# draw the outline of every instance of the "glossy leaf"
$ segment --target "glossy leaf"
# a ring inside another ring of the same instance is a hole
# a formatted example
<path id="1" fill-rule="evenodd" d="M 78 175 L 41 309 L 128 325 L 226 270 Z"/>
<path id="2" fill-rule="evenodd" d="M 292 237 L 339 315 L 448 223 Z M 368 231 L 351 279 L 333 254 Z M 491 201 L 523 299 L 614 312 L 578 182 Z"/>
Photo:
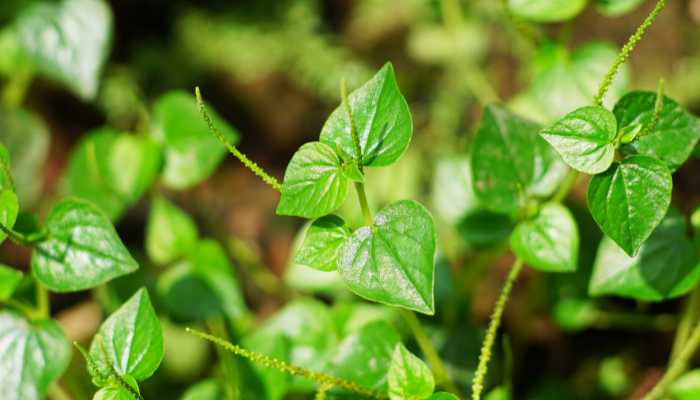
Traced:
<path id="1" fill-rule="evenodd" d="M 15 290 L 22 280 L 24 275 L 22 272 L 13 268 L 0 264 L 0 302 L 5 301 L 11 297 Z"/>
<path id="2" fill-rule="evenodd" d="M 153 201 L 147 223 L 146 228 L 145 248 L 150 259 L 159 265 L 166 265 L 188 254 L 195 245 L 198 237 L 198 229 L 191 217 L 182 210 L 163 197 L 159 196 Z"/>
<path id="3" fill-rule="evenodd" d="M 13 312 L 7 311 L 0 311 L 0 364 L 0 385 L 3 399 L 10 400 L 39 400 L 45 397 L 48 387 L 60 377 L 68 366 L 71 356 L 71 351 L 69 343 L 60 327 L 55 321 L 47 319 L 29 322 Z"/>
<path id="4" fill-rule="evenodd" d="M 344 281 L 353 292 L 362 297 L 384 304 L 406 308 L 427 314 L 434 314 L 434 268 L 436 244 L 436 234 L 432 218 L 427 210 L 416 201 L 404 200 L 385 207 L 375 215 L 373 226 L 358 228 L 341 247 L 338 269 Z"/>
<path id="5" fill-rule="evenodd" d="M 100 327 L 91 344 L 89 353 L 101 375 L 106 376 L 112 375 L 112 369 L 121 376 L 128 375 L 139 381 L 143 380 L 151 376 L 159 366 L 163 356 L 163 337 L 159 322 L 152 305 L 147 291 L 142 287 L 118 309 L 107 318 Z M 100 384 L 97 376 L 93 375 L 93 379 Z"/>
<path id="6" fill-rule="evenodd" d="M 0 189 L 0 223 L 4 226 L 11 229 L 15 224 L 19 211 L 19 205 L 17 195 L 12 191 L 8 189 Z M 7 236 L 4 232 L 0 231 L 0 244 L 5 240 Z"/>
<path id="7" fill-rule="evenodd" d="M 277 207 L 277 214 L 313 218 L 324 216 L 336 210 L 344 202 L 348 189 L 348 179 L 342 171 L 342 164 L 340 159 L 331 147 L 319 142 L 311 142 L 305 144 L 295 153 L 287 167 L 285 174 L 279 203 Z"/>
<path id="8" fill-rule="evenodd" d="M 101 388 L 94 396 L 92 400 L 134 400 L 136 396 L 131 393 L 139 393 L 138 385 L 134 378 L 128 376 L 121 377 L 121 381 L 117 381 L 117 378 L 111 377 L 108 380 L 105 386 Z M 126 389 L 125 384 L 130 386 L 132 390 Z"/>
<path id="9" fill-rule="evenodd" d="M 50 212 L 45 223 L 48 233 L 47 239 L 39 243 L 34 250 L 31 263 L 34 277 L 51 290 L 58 292 L 68 292 L 89 289 L 115 278 L 132 272 L 138 269 L 138 265 L 121 241 L 109 219 L 93 205 L 83 200 L 69 198 L 57 203 Z"/>
<path id="10" fill-rule="evenodd" d="M 565 207 L 557 203 L 546 203 L 534 218 L 520 222 L 514 229 L 510 242 L 513 252 L 532 268 L 548 272 L 567 272 L 576 271 L 578 258 L 579 237 L 577 225 L 570 211 Z"/>
<path id="11" fill-rule="evenodd" d="M 596 7 L 600 13 L 606 16 L 611 17 L 616 17 L 621 16 L 636 9 L 640 5 L 645 1 L 643 0 L 596 0 Z"/>
<path id="12" fill-rule="evenodd" d="M 180 190 L 189 188 L 208 178 L 223 159 L 226 153 L 226 149 L 210 131 L 198 110 L 195 98 L 191 95 L 182 91 L 171 91 L 160 97 L 153 106 L 153 134 L 157 140 L 164 144 L 165 154 L 163 177 L 163 182 L 167 187 Z M 225 136 L 228 141 L 235 144 L 238 140 L 238 133 L 213 110 L 208 107 L 207 111 L 217 129 Z"/>
<path id="13" fill-rule="evenodd" d="M 22 14 L 16 24 L 22 46 L 28 54 L 36 69 L 45 75 L 62 83 L 83 99 L 92 100 L 97 94 L 101 72 L 109 53 L 112 31 L 112 13 L 108 4 L 101 0 L 64 0 L 59 3 L 39 3 Z"/>
<path id="14" fill-rule="evenodd" d="M 359 139 L 362 153 L 362 164 L 366 166 L 377 167 L 389 165 L 397 161 L 406 150 L 411 139 L 413 127 L 409 108 L 397 85 L 392 65 L 388 62 L 365 84 L 350 94 L 348 100 Z M 331 114 L 322 129 L 320 136 L 320 141 L 328 145 L 338 153 L 343 160 L 350 161 L 357 159 L 356 152 L 351 133 L 351 125 L 345 107 L 341 104 Z"/>
<path id="15" fill-rule="evenodd" d="M 617 123 L 614 114 L 600 106 L 587 106 L 576 110 L 568 114 L 550 127 L 544 129 L 540 133 L 557 151 L 568 165 L 581 172 L 593 175 L 607 170 L 613 161 L 615 151 L 615 147 L 613 143 L 617 133 Z"/>
<path id="16" fill-rule="evenodd" d="M 340 217 L 333 215 L 328 215 L 315 220 L 309 227 L 306 232 L 305 238 L 300 247 L 295 253 L 294 262 L 324 271 L 331 271 L 337 269 L 337 261 L 340 249 L 345 240 L 349 237 L 351 232 L 344 222 Z"/>
<path id="17" fill-rule="evenodd" d="M 391 365 L 388 372 L 388 377 L 389 397 L 393 400 L 422 400 L 430 397 L 434 390 L 435 386 L 435 382 L 432 373 L 426 364 L 419 358 L 414 355 L 399 343 L 394 350 L 392 357 Z"/>
<path id="18" fill-rule="evenodd" d="M 513 14 L 526 19 L 537 22 L 561 22 L 573 18 L 583 10 L 586 4 L 586 0 L 508 0 L 508 8 Z"/>
<path id="19" fill-rule="evenodd" d="M 634 255 L 642 244 L 646 240 L 663 218 L 670 204 L 672 187 L 671 173 L 661 161 L 645 156 L 633 156 L 627 158 L 620 163 L 616 163 L 607 171 L 592 178 L 589 185 L 587 198 L 589 208 L 594 219 L 606 235 L 612 239 L 629 255 Z"/>
<path id="20" fill-rule="evenodd" d="M 630 144 L 622 146 L 623 153 L 636 153 L 656 158 L 664 162 L 672 172 L 678 169 L 690 156 L 700 137 L 700 120 L 695 116 L 687 111 L 676 102 L 668 97 L 664 97 L 663 105 L 656 124 L 654 128 Z M 628 129 L 635 126 L 649 127 L 654 114 L 657 94 L 653 92 L 636 91 L 627 94 L 615 104 L 614 113 L 618 120 L 620 129 Z"/>
<path id="21" fill-rule="evenodd" d="M 671 208 L 665 218 L 643 245 L 636 256 L 630 257 L 611 240 L 605 237 L 599 246 L 589 287 L 589 293 L 594 296 L 614 295 L 646 301 L 660 301 L 679 296 L 689 291 L 700 280 L 700 268 L 693 244 L 686 236 L 686 223 L 682 214 L 675 209 Z"/>

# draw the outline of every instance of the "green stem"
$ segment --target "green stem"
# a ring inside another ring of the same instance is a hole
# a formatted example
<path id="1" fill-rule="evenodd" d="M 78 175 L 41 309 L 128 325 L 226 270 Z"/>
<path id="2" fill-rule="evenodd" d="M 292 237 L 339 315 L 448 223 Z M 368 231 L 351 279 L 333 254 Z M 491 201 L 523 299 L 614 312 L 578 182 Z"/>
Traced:
<path id="1" fill-rule="evenodd" d="M 570 170 L 558 190 L 552 198 L 552 201 L 557 202 L 562 202 L 567 196 L 571 190 L 574 186 L 580 174 L 577 170 Z"/>
<path id="2" fill-rule="evenodd" d="M 58 383 L 53 383 L 55 384 L 50 385 L 48 390 L 47 397 L 53 400 L 71 400 L 72 398 L 65 389 L 61 387 Z"/>
<path id="3" fill-rule="evenodd" d="M 47 235 L 45 231 L 43 231 L 37 235 L 30 235 L 28 236 L 21 233 L 17 232 L 1 223 L 0 224 L 0 231 L 1 231 L 14 242 L 20 245 L 25 246 L 31 246 L 38 242 L 43 240 Z"/>
<path id="4" fill-rule="evenodd" d="M 251 160 L 235 146 L 216 128 L 207 112 L 201 95 L 199 87 L 195 87 L 195 93 L 199 110 L 209 129 L 228 150 L 236 158 L 247 168 L 260 178 L 267 184 L 278 192 L 281 192 L 282 188 L 281 184 L 273 177 L 263 170 L 258 164 Z"/>
<path id="5" fill-rule="evenodd" d="M 700 345 L 700 323 L 697 323 L 679 354 L 672 362 L 664 375 L 654 387 L 642 400 L 657 400 L 662 398 L 667 392 L 670 386 L 681 374 L 687 370 L 689 361 Z"/>
<path id="6" fill-rule="evenodd" d="M 697 286 L 687 299 L 685 309 L 681 320 L 678 325 L 669 363 L 675 360 L 686 342 L 693 324 L 697 317 L 697 312 L 698 298 L 700 294 L 700 286 Z"/>
<path id="7" fill-rule="evenodd" d="M 37 310 L 30 305 L 15 299 L 10 298 L 3 302 L 5 305 L 10 306 L 16 309 L 21 312 L 29 319 L 38 319 L 38 315 Z"/>
<path id="8" fill-rule="evenodd" d="M 437 384 L 443 386 L 449 391 L 458 394 L 459 392 L 456 386 L 452 381 L 439 355 L 432 342 L 427 335 L 415 313 L 409 310 L 401 309 L 401 313 L 410 328 L 417 343 L 425 357 L 428 364 L 435 378 Z"/>
<path id="9" fill-rule="evenodd" d="M 373 226 L 373 219 L 368 203 L 367 198 L 364 187 L 364 184 L 360 182 L 355 182 L 355 186 L 358 196 L 363 215 L 366 226 Z"/>
<path id="10" fill-rule="evenodd" d="M 36 282 L 36 292 L 37 312 L 40 318 L 50 318 L 50 299 L 48 290 L 45 286 L 38 282 Z"/>
<path id="11" fill-rule="evenodd" d="M 621 65 L 626 62 L 636 45 L 641 39 L 646 31 L 652 24 L 663 8 L 665 4 L 666 0 L 658 0 L 654 8 L 637 29 L 630 37 L 626 43 L 622 48 L 617 58 L 605 76 L 600 86 L 594 99 L 595 104 L 601 105 L 604 97 L 608 90 Z"/>
<path id="12" fill-rule="evenodd" d="M 492 349 L 505 307 L 513 286 L 523 266 L 523 260 L 516 258 L 508 275 L 492 313 L 484 341 L 481 348 L 478 366 L 476 370 L 472 384 L 472 400 L 479 400 L 484 387 L 484 382 L 486 374 L 488 370 L 488 364 L 492 355 Z"/>

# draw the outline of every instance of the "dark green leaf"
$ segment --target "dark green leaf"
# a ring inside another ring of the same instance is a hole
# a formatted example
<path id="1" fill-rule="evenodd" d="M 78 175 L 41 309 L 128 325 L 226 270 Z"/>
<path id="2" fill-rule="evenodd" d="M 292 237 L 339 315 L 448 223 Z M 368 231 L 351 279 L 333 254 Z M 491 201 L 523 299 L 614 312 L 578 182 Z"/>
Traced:
<path id="1" fill-rule="evenodd" d="M 324 271 L 331 271 L 337 269 L 337 261 L 340 249 L 345 240 L 349 237 L 351 232 L 340 217 L 333 215 L 328 215 L 315 220 L 309 227 L 300 248 L 295 252 L 294 262 Z"/>
<path id="2" fill-rule="evenodd" d="M 537 22 L 561 22 L 573 18 L 583 10 L 586 4 L 586 0 L 508 0 L 508 8 L 513 14 L 526 19 Z"/>
<path id="3" fill-rule="evenodd" d="M 636 256 L 630 257 L 611 240 L 606 238 L 600 243 L 588 291 L 592 296 L 614 295 L 646 301 L 660 301 L 679 296 L 689 291 L 700 280 L 700 269 L 693 244 L 686 236 L 686 223 L 683 215 L 672 207 L 665 218 L 643 245 Z"/>
<path id="4" fill-rule="evenodd" d="M 617 17 L 625 14 L 632 11 L 645 1 L 643 0 L 596 0 L 596 7 L 600 13 L 606 16 L 611 17 Z"/>
<path id="5" fill-rule="evenodd" d="M 376 75 L 361 87 L 350 94 L 348 100 L 359 138 L 362 155 L 362 163 L 366 166 L 379 167 L 391 164 L 400 158 L 407 148 L 411 139 L 413 127 L 409 108 L 397 85 L 392 65 L 388 62 L 378 71 Z M 351 125 L 345 107 L 341 104 L 329 117 L 321 131 L 320 141 L 335 149 L 345 161 L 356 160 L 356 152 L 351 133 Z"/>
<path id="6" fill-rule="evenodd" d="M 28 54 L 36 69 L 47 76 L 61 82 L 83 99 L 92 100 L 96 95 L 98 90 L 100 74 L 108 55 L 112 32 L 112 13 L 108 4 L 101 0 L 65 0 L 60 3 L 39 3 L 20 16 L 16 26 L 22 46 Z"/>
<path id="7" fill-rule="evenodd" d="M 152 204 L 146 228 L 145 248 L 149 258 L 157 264 L 166 265 L 180 258 L 189 253 L 196 243 L 198 236 L 197 226 L 190 216 L 163 197 L 157 197 Z"/>
<path id="8" fill-rule="evenodd" d="M 0 340 L 2 350 L 0 354 L 0 384 L 3 400 L 39 400 L 45 397 L 48 387 L 60 377 L 68 366 L 71 356 L 70 346 L 62 330 L 55 321 L 47 319 L 30 322 L 10 311 L 0 311 Z"/>
<path id="9" fill-rule="evenodd" d="M 419 358 L 414 355 L 403 346 L 400 342 L 394 350 L 390 367 L 387 375 L 390 399 L 395 400 L 422 400 L 430 397 L 434 390 L 435 386 L 435 382 L 432 373 L 426 364 Z"/>
<path id="10" fill-rule="evenodd" d="M 433 294 L 436 235 L 432 218 L 427 210 L 416 201 L 404 200 L 385 207 L 375 215 L 373 226 L 358 228 L 342 246 L 338 263 L 338 269 L 343 279 L 352 291 L 362 297 L 388 305 L 403 307 L 428 314 L 434 313 L 434 298 Z"/>
<path id="11" fill-rule="evenodd" d="M 106 376 L 112 375 L 112 369 L 121 376 L 128 375 L 139 381 L 143 380 L 151 376 L 158 367 L 163 357 L 163 338 L 160 325 L 146 290 L 141 288 L 103 323 L 92 341 L 89 353 L 101 375 Z M 93 375 L 93 379 L 99 384 L 99 377 Z"/>
<path id="12" fill-rule="evenodd" d="M 348 179 L 342 171 L 342 164 L 340 159 L 333 149 L 327 145 L 319 142 L 311 142 L 305 144 L 295 153 L 287 167 L 285 174 L 279 203 L 277 207 L 277 214 L 297 216 L 307 218 L 315 218 L 326 215 L 336 210 L 344 202 L 348 189 Z"/>
<path id="13" fill-rule="evenodd" d="M 476 210 L 461 220 L 458 226 L 458 230 L 461 237 L 469 247 L 477 248 L 481 248 L 499 245 L 508 238 L 512 231 L 514 224 L 509 216 L 485 210 Z"/>
<path id="14" fill-rule="evenodd" d="M 193 186 L 204 180 L 215 170 L 226 154 L 226 149 L 210 131 L 198 110 L 195 98 L 191 95 L 182 91 L 173 91 L 165 94 L 158 99 L 153 108 L 153 115 L 154 121 L 153 134 L 160 141 L 164 143 L 165 151 L 165 164 L 163 174 L 163 183 L 168 187 L 175 189 L 185 189 Z M 238 140 L 238 133 L 218 115 L 215 111 L 208 107 L 207 111 L 217 129 L 225 136 L 228 141 L 235 144 Z"/>
<path id="15" fill-rule="evenodd" d="M 0 223 L 7 228 L 12 228 L 16 221 L 19 211 L 19 205 L 17 197 L 15 193 L 8 189 L 0 189 Z M 5 240 L 7 235 L 4 232 L 0 231 L 0 244 Z"/>
<path id="16" fill-rule="evenodd" d="M 536 269 L 548 272 L 568 272 L 575 271 L 577 267 L 579 239 L 578 228 L 572 215 L 567 208 L 557 203 L 548 203 L 543 205 L 538 214 L 533 219 L 522 221 L 515 228 L 510 240 L 512 251 L 526 263 Z"/>
<path id="17" fill-rule="evenodd" d="M 700 120 L 695 116 L 687 111 L 676 102 L 668 97 L 663 97 L 663 105 L 656 124 L 654 128 L 630 144 L 623 146 L 622 150 L 627 153 L 636 153 L 656 158 L 664 162 L 672 172 L 678 169 L 690 156 L 700 137 Z M 653 92 L 636 91 L 627 94 L 615 104 L 614 112 L 619 124 L 620 129 L 626 129 L 638 125 L 646 127 L 650 124 L 654 114 L 657 94 Z"/>
<path id="18" fill-rule="evenodd" d="M 11 297 L 15 290 L 22 280 L 24 276 L 22 272 L 13 268 L 0 264 L 0 302 L 5 301 Z"/>
<path id="19" fill-rule="evenodd" d="M 93 205 L 83 200 L 67 199 L 56 204 L 48 215 L 45 225 L 48 231 L 48 238 L 37 245 L 33 253 L 31 264 L 34 277 L 53 291 L 60 292 L 78 291 L 94 287 L 115 278 L 132 272 L 138 269 L 138 265 L 121 241 L 109 219 Z"/>
<path id="20" fill-rule="evenodd" d="M 569 166 L 579 171 L 589 174 L 596 174 L 607 170 L 613 161 L 615 150 L 613 142 L 617 133 L 617 126 L 615 115 L 601 106 L 587 106 L 576 110 L 568 114 L 553 125 L 539 132 L 558 152 Z"/>
<path id="21" fill-rule="evenodd" d="M 670 204 L 672 187 L 671 173 L 661 161 L 645 156 L 631 156 L 619 163 L 615 163 L 609 170 L 592 178 L 589 185 L 587 199 L 589 208 L 593 217 L 604 233 L 612 239 L 630 255 L 634 255 L 642 244 L 646 240 L 663 218 Z"/>

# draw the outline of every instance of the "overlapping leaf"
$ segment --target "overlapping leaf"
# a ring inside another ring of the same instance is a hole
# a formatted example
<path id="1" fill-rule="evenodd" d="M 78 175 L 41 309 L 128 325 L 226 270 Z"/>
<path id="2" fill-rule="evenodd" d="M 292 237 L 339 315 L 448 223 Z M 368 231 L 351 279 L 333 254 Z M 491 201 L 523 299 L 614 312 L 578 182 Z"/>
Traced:
<path id="1" fill-rule="evenodd" d="M 393 352 L 391 364 L 388 374 L 389 397 L 393 400 L 421 400 L 426 399 L 432 395 L 435 387 L 435 382 L 432 373 L 426 364 L 420 359 L 407 350 L 402 344 L 398 344 Z"/>
<path id="2" fill-rule="evenodd" d="M 296 251 L 294 260 L 296 263 L 308 266 L 324 271 L 331 271 L 337 269 L 337 261 L 340 249 L 345 240 L 349 237 L 351 232 L 340 217 L 333 215 L 328 215 L 315 220 L 308 228 L 304 239 L 298 250 Z"/>

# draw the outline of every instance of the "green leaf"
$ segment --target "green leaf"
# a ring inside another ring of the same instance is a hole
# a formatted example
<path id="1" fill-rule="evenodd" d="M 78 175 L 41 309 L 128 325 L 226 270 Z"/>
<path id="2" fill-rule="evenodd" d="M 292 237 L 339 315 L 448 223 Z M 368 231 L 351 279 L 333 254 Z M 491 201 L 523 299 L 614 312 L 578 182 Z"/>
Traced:
<path id="1" fill-rule="evenodd" d="M 295 153 L 286 169 L 279 203 L 276 212 L 280 215 L 289 215 L 307 218 L 315 218 L 326 215 L 336 210 L 344 202 L 348 189 L 348 179 L 342 171 L 342 162 L 332 148 L 325 144 L 318 142 L 311 142 L 305 144 Z"/>
<path id="2" fill-rule="evenodd" d="M 465 156 L 460 155 L 458 156 L 449 156 L 438 159 L 436 163 L 435 172 L 432 181 L 432 208 L 438 218 L 451 224 L 455 224 L 470 212 L 478 208 L 478 202 L 473 190 L 471 169 L 469 158 Z"/>
<path id="3" fill-rule="evenodd" d="M 422 400 L 430 397 L 434 390 L 435 386 L 435 382 L 432 373 L 426 364 L 419 358 L 414 355 L 403 346 L 400 342 L 394 350 L 392 357 L 391 365 L 388 372 L 388 378 L 389 396 L 391 400 Z"/>
<path id="4" fill-rule="evenodd" d="M 158 367 L 163 357 L 163 338 L 161 328 L 146 289 L 141 288 L 103 323 L 92 341 L 89 352 L 102 376 L 111 376 L 113 370 L 121 376 L 128 375 L 139 381 L 144 380 L 152 375 Z M 99 384 L 99 376 L 92 375 L 94 380 Z"/>
<path id="5" fill-rule="evenodd" d="M 343 219 L 335 215 L 328 215 L 315 220 L 309 227 L 300 248 L 295 252 L 294 262 L 324 271 L 331 271 L 337 269 L 337 261 L 340 249 L 344 242 L 350 235 L 350 231 Z"/>
<path id="6" fill-rule="evenodd" d="M 437 392 L 428 398 L 428 400 L 459 400 L 459 398 L 455 395 L 451 393 L 445 392 Z"/>
<path id="7" fill-rule="evenodd" d="M 341 248 L 338 263 L 338 271 L 345 282 L 354 293 L 367 299 L 388 305 L 402 307 L 427 314 L 434 314 L 434 267 L 436 244 L 436 235 L 432 217 L 424 207 L 415 201 L 405 200 L 391 204 L 375 214 L 373 226 L 358 228 L 345 242 Z"/>
<path id="8" fill-rule="evenodd" d="M 0 341 L 2 348 L 0 355 L 0 386 L 3 392 L 3 400 L 39 400 L 45 397 L 48 387 L 60 377 L 67 368 L 71 357 L 71 351 L 70 346 L 62 330 L 55 321 L 48 319 L 29 322 L 13 312 L 7 311 L 0 311 Z"/>
<path id="9" fill-rule="evenodd" d="M 520 222 L 515 228 L 510 240 L 511 247 L 514 253 L 535 269 L 550 272 L 571 272 L 577 270 L 579 238 L 577 225 L 570 211 L 559 203 L 546 203 L 534 218 Z"/>
<path id="10" fill-rule="evenodd" d="M 2 264 L 0 264 L 0 302 L 5 301 L 12 297 L 12 295 L 17 287 L 23 279 L 24 275 L 21 271 L 15 269 Z"/>
<path id="11" fill-rule="evenodd" d="M 645 156 L 632 156 L 614 165 L 603 174 L 595 175 L 590 181 L 587 197 L 588 205 L 593 217 L 604 233 L 612 239 L 630 255 L 634 255 L 642 244 L 646 240 L 663 218 L 670 204 L 672 188 L 671 173 L 661 161 Z"/>
<path id="12" fill-rule="evenodd" d="M 135 202 L 149 189 L 157 176 L 161 165 L 161 150 L 158 144 L 147 136 L 138 135 L 120 134 L 113 143 L 109 161 L 109 168 L 113 181 L 114 189 L 119 193 L 129 202 Z"/>
<path id="13" fill-rule="evenodd" d="M 490 391 L 485 397 L 485 400 L 510 400 L 511 398 L 509 391 L 509 389 L 505 386 L 498 386 Z"/>
<path id="14" fill-rule="evenodd" d="M 17 195 L 12 191 L 8 189 L 0 189 L 0 223 L 11 230 L 16 221 L 19 211 L 19 205 Z M 4 232 L 0 231 L 0 244 L 5 240 L 7 236 Z"/>
<path id="15" fill-rule="evenodd" d="M 136 381 L 133 377 L 126 375 L 128 376 L 121 377 L 121 381 L 118 381 L 117 378 L 111 377 L 108 380 L 105 387 L 103 387 L 94 395 L 93 400 L 139 400 L 133 393 L 139 393 L 139 389 Z M 129 386 L 131 390 L 125 386 L 125 384 Z"/>
<path id="16" fill-rule="evenodd" d="M 388 386 L 387 375 L 392 362 L 393 351 L 400 342 L 400 337 L 393 327 L 384 321 L 378 321 L 366 325 L 344 339 L 332 352 L 328 364 L 328 371 L 333 375 L 356 383 L 368 389 L 386 391 Z"/>
<path id="17" fill-rule="evenodd" d="M 694 148 L 700 139 L 700 120 L 695 116 L 687 111 L 676 102 L 668 97 L 664 97 L 661 111 L 654 129 L 648 132 L 631 143 L 620 148 L 625 153 L 636 153 L 656 158 L 664 162 L 672 172 L 678 169 L 690 156 Z M 620 129 L 627 129 L 636 125 L 649 126 L 653 117 L 657 95 L 653 92 L 634 91 L 627 94 L 615 105 L 614 112 L 619 124 Z"/>
<path id="18" fill-rule="evenodd" d="M 365 84 L 350 94 L 348 100 L 359 139 L 362 155 L 362 162 L 364 166 L 378 167 L 392 164 L 400 158 L 407 148 L 411 139 L 413 127 L 409 108 L 398 87 L 391 63 L 387 63 Z M 345 107 L 341 104 L 331 114 L 322 129 L 320 136 L 320 141 L 335 149 L 342 159 L 346 161 L 351 161 L 356 159 L 355 145 L 352 139 L 350 122 Z"/>
<path id="19" fill-rule="evenodd" d="M 621 16 L 633 10 L 645 1 L 643 0 L 596 0 L 596 7 L 599 12 L 604 15 L 608 17 L 616 17 Z"/>
<path id="20" fill-rule="evenodd" d="M 97 93 L 102 68 L 108 56 L 112 33 L 112 13 L 107 3 L 101 0 L 65 0 L 60 3 L 49 3 L 43 2 L 35 5 L 20 16 L 16 24 L 22 46 L 28 54 L 36 69 L 43 74 L 62 83 L 85 100 L 93 100 Z"/>
<path id="21" fill-rule="evenodd" d="M 506 215 L 485 210 L 476 210 L 468 215 L 459 222 L 458 229 L 460 236 L 466 243 L 469 247 L 478 248 L 485 248 L 498 245 L 504 242 L 509 236 L 513 230 L 514 224 L 510 217 Z"/>
<path id="22" fill-rule="evenodd" d="M 671 384 L 669 392 L 673 397 L 674 400 L 692 400 L 700 398 L 700 369 L 695 369 L 685 373 L 678 378 Z"/>
<path id="23" fill-rule="evenodd" d="M 189 215 L 163 197 L 159 196 L 153 201 L 147 223 L 146 228 L 145 248 L 150 259 L 157 264 L 166 265 L 188 254 L 195 245 L 198 237 L 198 230 L 196 224 Z"/>
<path id="24" fill-rule="evenodd" d="M 508 9 L 515 15 L 525 19 L 537 22 L 561 22 L 572 18 L 579 14 L 584 9 L 586 4 L 586 0 L 508 0 Z"/>
<path id="25" fill-rule="evenodd" d="M 483 113 L 480 125 L 471 147 L 471 167 L 474 190 L 481 204 L 493 211 L 506 214 L 516 213 L 524 207 L 530 195 L 546 196 L 542 182 L 546 183 L 547 191 L 551 192 L 556 186 L 551 184 L 551 170 L 559 171 L 561 161 L 556 153 L 544 139 L 537 134 L 539 126 L 529 121 L 520 118 L 497 106 L 488 106 Z"/>
<path id="26" fill-rule="evenodd" d="M 183 395 L 181 400 L 225 400 L 226 398 L 221 386 L 217 380 L 212 378 L 201 381 L 189 387 Z"/>
<path id="27" fill-rule="evenodd" d="M 615 152 L 614 142 L 617 132 L 617 123 L 614 114 L 601 106 L 587 106 L 576 110 L 568 114 L 553 125 L 541 131 L 541 136 L 554 147 L 568 165 L 577 170 L 591 175 L 606 171 L 613 161 Z"/>
<path id="28" fill-rule="evenodd" d="M 570 298 L 566 298 L 557 302 L 553 310 L 553 318 L 564 331 L 579 331 L 593 326 L 598 317 L 598 312 L 593 302 L 588 299 Z"/>
<path id="29" fill-rule="evenodd" d="M 48 233 L 48 238 L 37 245 L 33 253 L 31 264 L 34 277 L 52 291 L 65 292 L 77 291 L 91 288 L 138 269 L 138 265 L 121 241 L 109 219 L 93 205 L 83 200 L 69 198 L 57 203 L 50 212 L 45 223 Z"/>
<path id="30" fill-rule="evenodd" d="M 153 114 L 154 126 L 152 132 L 156 139 L 164 144 L 165 150 L 165 162 L 163 174 L 163 182 L 166 187 L 180 190 L 189 188 L 201 182 L 210 176 L 226 155 L 226 149 L 210 131 L 198 110 L 195 98 L 191 95 L 182 91 L 171 91 L 160 97 L 153 106 Z M 213 110 L 208 107 L 207 111 L 213 123 L 229 142 L 234 143 L 238 141 L 238 133 Z"/>
<path id="31" fill-rule="evenodd" d="M 15 190 L 21 204 L 26 207 L 34 205 L 42 188 L 41 170 L 49 150 L 50 134 L 45 124 L 37 114 L 22 108 L 4 108 L 0 106 L 0 143 L 6 147 L 3 158 L 4 163 L 10 167 L 11 175 L 14 179 Z M 8 188 L 8 178 L 2 170 L 0 181 L 0 188 Z"/>
<path id="32" fill-rule="evenodd" d="M 672 207 L 665 218 L 643 245 L 636 256 L 630 257 L 611 240 L 605 237 L 599 246 L 589 287 L 589 292 L 592 296 L 613 295 L 632 298 L 644 301 L 660 301 L 676 297 L 688 292 L 700 280 L 700 268 L 692 241 L 686 237 L 686 224 L 684 216 Z"/>
<path id="33" fill-rule="evenodd" d="M 283 361 L 288 361 L 290 346 L 289 340 L 280 333 L 268 334 L 264 333 L 262 334 L 253 334 L 243 339 L 242 346 L 247 349 L 258 353 L 267 355 Z M 284 398 L 288 390 L 291 380 L 289 375 L 283 371 L 271 368 L 254 363 L 250 363 L 252 369 L 260 380 L 262 385 L 262 391 L 266 400 L 280 400 Z"/>

